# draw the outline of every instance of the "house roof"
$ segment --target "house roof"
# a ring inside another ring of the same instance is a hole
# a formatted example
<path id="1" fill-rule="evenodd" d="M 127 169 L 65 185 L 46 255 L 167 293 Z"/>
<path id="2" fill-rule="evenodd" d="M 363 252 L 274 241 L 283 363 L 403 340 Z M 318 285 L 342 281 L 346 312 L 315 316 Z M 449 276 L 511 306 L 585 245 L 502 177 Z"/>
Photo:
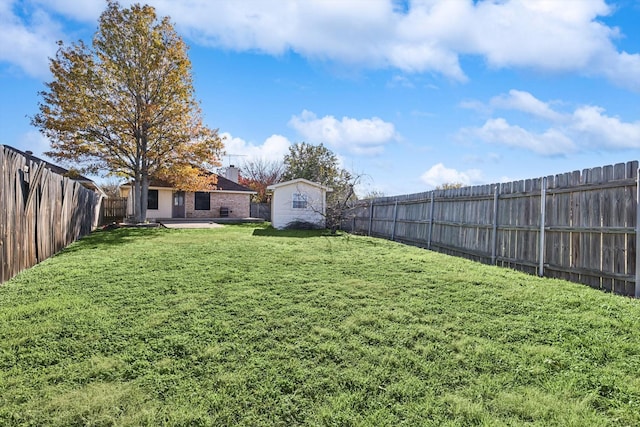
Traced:
<path id="1" fill-rule="evenodd" d="M 104 194 L 102 190 L 94 181 L 74 171 L 71 171 L 60 166 L 54 164 L 35 156 L 29 151 L 24 152 L 11 146 L 3 144 L 4 147 L 21 155 L 35 163 L 41 164 L 52 172 L 61 175 L 78 182 L 87 188 L 98 192 Z"/>
<path id="2" fill-rule="evenodd" d="M 332 192 L 334 190 L 331 188 L 323 185 L 303 178 L 298 178 L 296 179 L 282 182 L 270 185 L 266 189 L 272 191 L 278 188 L 301 183 L 305 183 L 305 184 L 323 189 L 328 192 Z"/>
<path id="3" fill-rule="evenodd" d="M 218 190 L 229 191 L 237 191 L 256 192 L 249 188 L 239 184 L 224 177 L 218 175 L 216 186 Z"/>
<path id="4" fill-rule="evenodd" d="M 249 188 L 234 182 L 226 178 L 216 174 L 212 174 L 217 177 L 217 181 L 215 188 L 205 189 L 202 190 L 217 191 L 224 191 L 239 192 L 256 193 Z M 152 178 L 149 182 L 149 187 L 169 188 L 173 189 L 175 187 L 168 182 L 163 180 Z M 133 183 L 129 181 L 129 183 L 122 185 L 125 187 L 131 187 Z"/>

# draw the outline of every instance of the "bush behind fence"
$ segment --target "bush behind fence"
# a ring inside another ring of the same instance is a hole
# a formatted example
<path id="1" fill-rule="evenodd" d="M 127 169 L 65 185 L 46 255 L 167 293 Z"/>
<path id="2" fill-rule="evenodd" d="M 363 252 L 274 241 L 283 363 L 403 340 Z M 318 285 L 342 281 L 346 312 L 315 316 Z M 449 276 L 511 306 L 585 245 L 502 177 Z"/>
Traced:
<path id="1" fill-rule="evenodd" d="M 638 161 L 623 163 L 540 178 L 497 184 L 442 190 L 362 201 L 354 207 L 342 225 L 344 230 L 385 238 L 483 262 L 516 269 L 530 273 L 569 280 L 618 294 L 638 297 L 640 289 L 637 272 Z"/>

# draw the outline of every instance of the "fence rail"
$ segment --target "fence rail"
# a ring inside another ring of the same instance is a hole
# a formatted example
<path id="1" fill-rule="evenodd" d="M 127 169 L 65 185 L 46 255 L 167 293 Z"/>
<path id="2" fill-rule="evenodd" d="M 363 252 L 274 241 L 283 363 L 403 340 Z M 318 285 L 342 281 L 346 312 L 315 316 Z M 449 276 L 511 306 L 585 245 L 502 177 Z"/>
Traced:
<path id="1" fill-rule="evenodd" d="M 532 274 L 569 280 L 619 294 L 640 297 L 640 275 L 637 249 L 640 236 L 638 232 L 638 161 L 623 163 L 540 178 L 497 184 L 427 192 L 368 200 L 355 206 L 342 225 L 345 230 L 394 240 L 478 261 L 521 270 Z"/>
<path id="2" fill-rule="evenodd" d="M 51 256 L 80 237 L 89 233 L 96 224 L 100 200 L 96 193 L 84 187 L 78 182 L 55 173 L 46 167 L 46 162 L 37 162 L 8 147 L 0 145 L 0 284 L 9 279 L 18 273 Z"/>

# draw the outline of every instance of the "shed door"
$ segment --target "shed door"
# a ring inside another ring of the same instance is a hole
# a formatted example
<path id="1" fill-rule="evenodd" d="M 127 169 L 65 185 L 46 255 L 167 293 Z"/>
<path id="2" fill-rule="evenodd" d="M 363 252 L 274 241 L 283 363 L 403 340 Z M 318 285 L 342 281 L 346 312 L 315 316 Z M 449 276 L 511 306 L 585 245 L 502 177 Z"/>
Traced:
<path id="1" fill-rule="evenodd" d="M 172 216 L 174 218 L 185 218 L 185 191 L 177 191 L 173 193 Z"/>

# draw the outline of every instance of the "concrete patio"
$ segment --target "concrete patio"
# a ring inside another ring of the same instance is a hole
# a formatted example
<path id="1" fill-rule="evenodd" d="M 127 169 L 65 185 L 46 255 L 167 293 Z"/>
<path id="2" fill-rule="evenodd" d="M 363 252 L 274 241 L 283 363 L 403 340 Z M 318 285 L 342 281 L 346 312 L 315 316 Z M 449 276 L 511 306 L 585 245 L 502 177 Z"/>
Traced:
<path id="1" fill-rule="evenodd" d="M 261 218 L 207 218 L 203 219 L 189 218 L 173 218 L 169 219 L 157 219 L 156 222 L 167 228 L 179 229 L 218 228 L 226 224 L 257 223 L 262 223 L 266 221 Z"/>

